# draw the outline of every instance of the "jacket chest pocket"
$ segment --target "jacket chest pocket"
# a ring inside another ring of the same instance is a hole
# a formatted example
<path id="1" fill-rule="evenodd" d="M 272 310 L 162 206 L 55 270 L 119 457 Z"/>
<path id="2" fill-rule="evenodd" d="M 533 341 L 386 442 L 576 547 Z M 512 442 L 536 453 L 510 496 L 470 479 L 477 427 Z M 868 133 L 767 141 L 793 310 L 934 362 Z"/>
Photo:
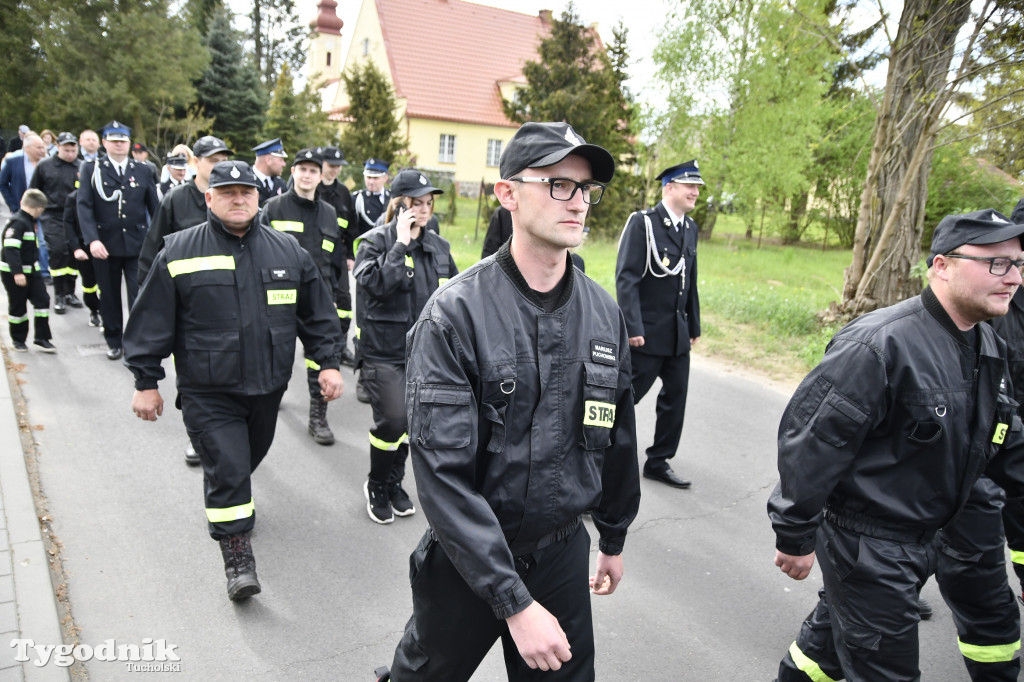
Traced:
<path id="1" fill-rule="evenodd" d="M 191 302 L 188 308 L 197 319 L 238 319 L 237 291 L 233 270 L 227 269 L 202 270 L 174 276 L 175 261 L 168 264 L 168 269 L 179 283 L 182 298 Z M 187 261 L 178 261 L 179 264 Z"/>
<path id="2" fill-rule="evenodd" d="M 265 303 L 269 316 L 273 317 L 288 316 L 294 316 L 298 299 L 298 274 L 293 267 L 282 266 L 278 267 L 262 268 L 261 274 L 266 296 Z"/>
<path id="3" fill-rule="evenodd" d="M 611 444 L 611 433 L 615 422 L 616 404 L 615 397 L 617 386 L 618 372 L 617 367 L 590 362 L 584 362 L 584 381 L 582 389 L 583 403 L 582 426 L 582 445 L 587 450 L 603 450 Z"/>
<path id="4" fill-rule="evenodd" d="M 184 336 L 184 344 L 187 355 L 185 362 L 177 363 L 178 371 L 187 375 L 189 379 L 197 385 L 208 386 L 234 386 L 240 384 L 242 377 L 239 339 L 237 330 L 196 330 L 186 332 Z"/>
<path id="5" fill-rule="evenodd" d="M 956 432 L 966 409 L 966 393 L 958 391 L 934 390 L 907 393 L 903 398 L 902 405 L 907 415 L 905 430 L 906 440 L 913 446 L 923 447 L 930 446 L 943 439 L 948 440 L 957 438 Z"/>

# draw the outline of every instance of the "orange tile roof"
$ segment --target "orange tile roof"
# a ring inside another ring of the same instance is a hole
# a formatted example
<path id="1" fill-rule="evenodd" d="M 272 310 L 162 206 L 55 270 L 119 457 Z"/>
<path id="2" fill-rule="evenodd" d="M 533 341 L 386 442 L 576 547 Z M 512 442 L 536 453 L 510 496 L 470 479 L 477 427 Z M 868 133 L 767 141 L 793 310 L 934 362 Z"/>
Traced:
<path id="1" fill-rule="evenodd" d="M 538 61 L 537 45 L 550 29 L 540 17 L 483 6 L 460 0 L 375 0 L 397 97 L 407 99 L 407 117 L 436 119 L 487 125 L 518 127 L 505 117 L 498 83 L 508 81 L 523 81 L 522 70 L 526 61 Z"/>

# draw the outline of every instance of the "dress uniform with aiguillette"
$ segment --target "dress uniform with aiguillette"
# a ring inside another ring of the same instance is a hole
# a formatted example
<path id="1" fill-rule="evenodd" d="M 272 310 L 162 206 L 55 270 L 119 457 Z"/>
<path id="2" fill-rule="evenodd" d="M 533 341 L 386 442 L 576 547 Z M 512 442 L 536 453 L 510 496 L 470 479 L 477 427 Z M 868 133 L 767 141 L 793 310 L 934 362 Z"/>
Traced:
<path id="1" fill-rule="evenodd" d="M 700 307 L 697 286 L 697 254 L 698 226 L 693 219 L 684 215 L 673 215 L 664 200 L 653 208 L 633 213 L 628 219 L 619 242 L 616 270 L 617 299 L 623 313 L 630 338 L 643 337 L 644 345 L 632 348 L 632 371 L 635 399 L 638 404 L 658 377 L 662 379 L 662 387 L 657 399 L 654 443 L 648 448 L 644 475 L 681 488 L 689 487 L 690 482 L 677 477 L 668 466 L 678 447 L 683 427 L 689 375 L 691 340 L 700 336 Z M 658 176 L 663 188 L 670 183 L 704 185 L 697 162 L 691 161 L 665 169 Z"/>
<path id="2" fill-rule="evenodd" d="M 351 239 L 353 243 L 361 236 L 375 227 L 380 216 L 384 214 L 391 197 L 391 191 L 385 187 L 379 192 L 372 192 L 364 188 L 357 191 L 353 196 L 353 222 L 348 229 L 352 232 Z M 388 162 L 375 158 L 365 160 L 363 175 L 367 178 L 386 177 L 389 166 Z M 354 252 L 349 257 L 354 257 Z"/>
<path id="3" fill-rule="evenodd" d="M 256 520 L 251 475 L 271 448 L 279 406 L 291 376 L 297 334 L 307 352 L 323 369 L 324 389 L 331 399 L 341 395 L 341 380 L 337 360 L 338 322 L 330 294 L 310 256 L 291 237 L 258 226 L 256 196 L 251 196 L 251 219 L 245 227 L 229 226 L 211 209 L 207 223 L 168 236 L 140 293 L 125 333 L 126 363 L 135 376 L 136 395 L 132 403 L 141 418 L 156 419 L 155 414 L 144 415 L 135 401 L 155 388 L 164 375 L 160 360 L 173 353 L 180 405 L 187 430 L 202 459 L 207 519 L 210 535 L 220 543 L 228 579 L 228 597 L 236 601 L 260 592 L 249 536 Z M 210 173 L 210 192 L 221 187 L 259 187 L 250 166 L 238 161 L 219 162 Z M 163 405 L 158 393 L 146 406 Z"/>
<path id="4" fill-rule="evenodd" d="M 258 188 L 261 208 L 271 197 L 280 195 L 287 191 L 287 185 L 280 176 L 269 176 L 262 173 L 256 168 L 252 168 L 259 182 Z M 268 155 L 283 159 L 288 157 L 280 137 L 260 143 L 251 149 L 257 157 Z"/>
<path id="5" fill-rule="evenodd" d="M 85 242 L 90 249 L 94 242 L 100 242 L 109 254 L 107 258 L 92 257 L 100 293 L 100 309 L 109 358 L 116 361 L 122 354 L 123 308 L 121 294 L 122 278 L 127 292 L 129 311 L 133 305 L 138 291 L 138 257 L 148 228 L 150 217 L 155 214 L 158 204 L 156 179 L 148 166 L 128 157 L 119 165 L 110 157 L 108 149 L 108 156 L 100 160 L 83 163 L 80 168 L 80 184 L 77 197 L 78 218 Z M 103 129 L 104 140 L 130 140 L 130 129 L 115 120 Z"/>

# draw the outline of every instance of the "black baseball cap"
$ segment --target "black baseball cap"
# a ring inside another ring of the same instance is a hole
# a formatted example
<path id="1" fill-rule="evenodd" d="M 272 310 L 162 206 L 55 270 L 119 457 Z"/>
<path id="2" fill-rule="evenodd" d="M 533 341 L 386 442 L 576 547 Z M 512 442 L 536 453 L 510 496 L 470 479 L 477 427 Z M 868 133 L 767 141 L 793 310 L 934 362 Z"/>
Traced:
<path id="1" fill-rule="evenodd" d="M 139 142 L 135 142 L 130 149 L 134 152 L 144 152 L 149 153 L 148 148 L 143 144 Z"/>
<path id="2" fill-rule="evenodd" d="M 422 196 L 429 193 L 434 194 L 444 194 L 443 190 L 433 186 L 425 175 L 419 171 L 414 169 L 407 169 L 399 172 L 395 177 L 391 184 L 391 192 L 392 196 L 405 196 L 414 198 Z"/>
<path id="3" fill-rule="evenodd" d="M 998 243 L 1024 235 L 1024 224 L 1017 224 L 993 209 L 985 209 L 962 215 L 949 215 L 942 219 L 934 232 L 931 245 L 931 255 L 926 263 L 931 267 L 935 255 L 946 254 L 965 244 L 985 245 Z"/>
<path id="4" fill-rule="evenodd" d="M 319 149 L 324 162 L 333 165 L 340 166 L 349 165 L 345 158 L 343 153 L 339 148 L 332 146 L 328 146 Z"/>
<path id="5" fill-rule="evenodd" d="M 570 154 L 576 154 L 588 160 L 591 164 L 593 179 L 605 183 L 610 182 L 614 174 L 615 163 L 612 155 L 601 146 L 586 143 L 572 128 L 569 124 L 562 122 L 527 122 L 519 129 L 505 147 L 500 159 L 499 166 L 502 179 L 508 179 L 528 168 L 539 168 L 554 165 Z"/>
<path id="6" fill-rule="evenodd" d="M 303 163 L 315 164 L 319 169 L 323 163 L 323 159 L 320 153 L 315 149 L 300 149 L 295 155 L 292 167 Z"/>
<path id="7" fill-rule="evenodd" d="M 228 148 L 223 140 L 217 137 L 210 135 L 200 137 L 193 146 L 193 154 L 198 158 L 207 157 L 217 153 L 222 153 L 230 155 L 235 153 Z"/>
<path id="8" fill-rule="evenodd" d="M 258 188 L 262 185 L 255 176 L 251 167 L 244 161 L 223 161 L 216 164 L 211 171 L 209 181 L 209 188 L 231 185 L 244 185 Z"/>
<path id="9" fill-rule="evenodd" d="M 68 132 L 62 132 L 58 134 L 56 141 L 59 146 L 70 144 L 77 144 L 77 138 L 72 133 Z"/>

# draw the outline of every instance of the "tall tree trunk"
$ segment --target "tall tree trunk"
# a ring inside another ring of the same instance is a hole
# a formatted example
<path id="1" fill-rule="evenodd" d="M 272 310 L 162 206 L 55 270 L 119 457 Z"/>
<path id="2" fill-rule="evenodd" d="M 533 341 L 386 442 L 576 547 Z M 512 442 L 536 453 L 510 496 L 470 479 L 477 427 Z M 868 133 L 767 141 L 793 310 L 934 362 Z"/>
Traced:
<path id="1" fill-rule="evenodd" d="M 854 316 L 895 303 L 920 292 L 920 281 L 910 275 L 911 267 L 919 260 L 928 177 L 933 142 L 940 126 L 940 117 L 952 93 L 948 77 L 957 34 L 970 17 L 970 0 L 906 0 L 896 39 L 891 49 L 886 87 L 876 123 L 874 140 L 859 211 L 851 264 L 845 273 L 843 299 L 838 312 L 844 316 Z"/>

